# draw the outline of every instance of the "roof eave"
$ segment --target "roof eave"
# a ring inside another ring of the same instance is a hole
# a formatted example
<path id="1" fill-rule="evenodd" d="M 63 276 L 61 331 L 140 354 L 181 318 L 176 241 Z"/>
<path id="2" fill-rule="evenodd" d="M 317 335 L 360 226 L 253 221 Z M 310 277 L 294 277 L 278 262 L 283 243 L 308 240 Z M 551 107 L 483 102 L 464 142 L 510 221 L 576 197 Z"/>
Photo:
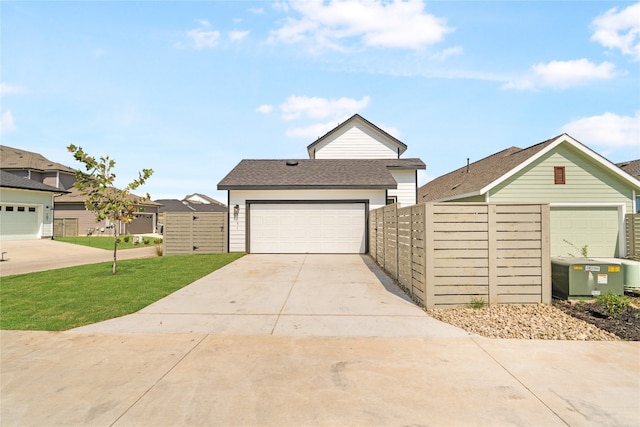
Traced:
<path id="1" fill-rule="evenodd" d="M 388 189 L 396 189 L 398 184 L 371 184 L 369 185 L 218 185 L 217 189 L 220 190 L 322 190 L 329 189 L 333 190 L 346 189 L 379 189 L 383 190 Z"/>

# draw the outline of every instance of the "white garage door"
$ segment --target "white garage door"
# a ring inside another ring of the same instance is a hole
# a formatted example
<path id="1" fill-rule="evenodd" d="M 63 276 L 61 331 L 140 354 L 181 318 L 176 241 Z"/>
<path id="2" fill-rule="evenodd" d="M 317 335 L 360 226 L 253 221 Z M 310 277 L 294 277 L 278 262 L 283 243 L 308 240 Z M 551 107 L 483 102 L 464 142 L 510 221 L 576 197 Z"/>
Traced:
<path id="1" fill-rule="evenodd" d="M 254 204 L 250 204 L 250 216 L 249 251 L 253 253 L 364 253 L 366 237 L 365 203 L 358 203 L 284 204 Z"/>
<path id="2" fill-rule="evenodd" d="M 584 248 L 588 257 L 618 257 L 620 248 L 619 235 L 620 228 L 618 211 L 617 207 L 551 207 L 551 256 L 581 256 Z"/>
<path id="3" fill-rule="evenodd" d="M 0 238 L 7 240 L 34 239 L 39 238 L 39 231 L 40 227 L 38 221 L 37 208 L 21 205 L 2 204 L 0 207 Z"/>

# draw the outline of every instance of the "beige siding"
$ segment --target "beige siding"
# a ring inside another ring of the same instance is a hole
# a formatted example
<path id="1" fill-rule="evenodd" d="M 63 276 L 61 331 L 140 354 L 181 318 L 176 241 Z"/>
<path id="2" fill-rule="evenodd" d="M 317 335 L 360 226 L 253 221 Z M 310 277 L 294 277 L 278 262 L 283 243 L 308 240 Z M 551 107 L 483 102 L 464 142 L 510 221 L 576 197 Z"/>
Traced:
<path id="1" fill-rule="evenodd" d="M 83 204 L 63 204 L 57 203 L 54 215 L 56 219 L 75 218 L 78 220 L 77 231 L 79 236 L 87 235 L 90 229 L 95 229 L 95 235 L 113 235 L 113 232 L 105 226 L 105 222 L 96 222 L 94 213 L 86 210 Z"/>
<path id="2" fill-rule="evenodd" d="M 489 195 L 489 202 L 529 202 L 552 203 L 625 203 L 627 212 L 632 212 L 633 191 L 628 184 L 624 183 L 615 177 L 608 171 L 594 164 L 592 160 L 574 148 L 564 145 L 549 153 L 494 188 Z M 554 166 L 564 166 L 566 174 L 566 184 L 554 184 Z"/>
<path id="3" fill-rule="evenodd" d="M 398 158 L 398 154 L 396 146 L 382 138 L 380 135 L 371 131 L 365 127 L 355 126 L 341 132 L 318 145 L 315 149 L 315 159 L 393 159 Z"/>
<path id="4" fill-rule="evenodd" d="M 402 207 L 414 205 L 416 204 L 416 190 L 417 192 L 416 174 L 416 170 L 391 170 L 390 172 L 398 184 L 398 188 L 388 190 L 388 196 L 397 196 L 397 203 Z"/>
<path id="5" fill-rule="evenodd" d="M 229 190 L 229 218 L 228 222 L 229 234 L 229 252 L 246 252 L 246 200 L 254 200 L 292 201 L 309 200 L 369 200 L 369 209 L 375 209 L 384 206 L 386 202 L 384 190 Z M 239 205 L 239 211 L 236 217 L 234 213 L 234 206 Z"/>

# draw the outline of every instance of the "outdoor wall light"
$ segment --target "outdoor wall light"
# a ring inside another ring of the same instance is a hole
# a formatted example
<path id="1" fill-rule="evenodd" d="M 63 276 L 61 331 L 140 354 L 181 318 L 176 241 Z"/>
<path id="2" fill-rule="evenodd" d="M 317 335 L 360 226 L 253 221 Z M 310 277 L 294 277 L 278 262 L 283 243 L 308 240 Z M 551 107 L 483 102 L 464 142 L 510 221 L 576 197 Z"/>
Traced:
<path id="1" fill-rule="evenodd" d="M 239 211 L 240 208 L 238 204 L 235 204 L 233 210 L 234 208 L 233 213 L 235 221 L 236 220 L 238 219 Z"/>

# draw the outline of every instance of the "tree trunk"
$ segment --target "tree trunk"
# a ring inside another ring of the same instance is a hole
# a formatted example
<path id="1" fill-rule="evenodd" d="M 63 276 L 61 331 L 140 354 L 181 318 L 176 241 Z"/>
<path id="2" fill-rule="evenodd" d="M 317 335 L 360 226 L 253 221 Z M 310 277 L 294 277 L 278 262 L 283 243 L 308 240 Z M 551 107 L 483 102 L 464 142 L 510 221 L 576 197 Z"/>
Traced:
<path id="1" fill-rule="evenodd" d="M 115 225 L 114 226 L 114 244 L 113 259 L 112 270 L 112 274 L 116 274 L 117 272 L 117 248 L 118 234 Z"/>

